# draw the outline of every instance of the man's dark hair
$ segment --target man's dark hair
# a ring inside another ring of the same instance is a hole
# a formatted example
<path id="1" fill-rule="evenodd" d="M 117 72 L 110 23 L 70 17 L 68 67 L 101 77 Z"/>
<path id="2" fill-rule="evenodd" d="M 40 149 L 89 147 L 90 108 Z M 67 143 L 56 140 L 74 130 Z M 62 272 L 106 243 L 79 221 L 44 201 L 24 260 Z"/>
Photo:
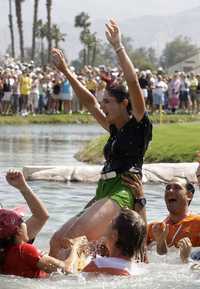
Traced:
<path id="1" fill-rule="evenodd" d="M 175 180 L 180 181 L 185 188 L 187 192 L 191 192 L 192 194 L 193 196 L 195 192 L 195 187 L 193 183 L 189 181 L 190 180 L 186 177 L 182 177 L 178 176 L 177 177 L 175 176 L 173 180 Z M 191 202 L 191 199 L 188 203 L 189 206 Z M 185 183 L 182 183 L 183 182 Z"/>
<path id="2" fill-rule="evenodd" d="M 187 182 L 185 188 L 186 186 L 186 189 L 187 191 L 192 193 L 193 196 L 195 192 L 195 187 L 194 186 L 191 182 Z M 191 199 L 188 203 L 189 206 L 191 202 Z"/>

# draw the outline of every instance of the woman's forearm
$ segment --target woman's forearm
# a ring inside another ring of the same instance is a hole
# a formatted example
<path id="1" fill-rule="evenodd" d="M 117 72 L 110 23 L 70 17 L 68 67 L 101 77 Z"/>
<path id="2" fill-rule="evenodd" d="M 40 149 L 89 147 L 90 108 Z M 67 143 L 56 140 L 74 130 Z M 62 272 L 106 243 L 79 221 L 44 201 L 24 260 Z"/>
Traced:
<path id="1" fill-rule="evenodd" d="M 121 49 L 114 47 L 115 50 L 119 61 L 119 63 L 123 71 L 125 79 L 127 83 L 129 91 L 130 99 L 131 101 L 133 114 L 138 121 L 143 117 L 145 110 L 145 103 L 143 95 L 134 66 L 129 57 L 124 47 L 122 46 L 121 45 Z"/>
<path id="2" fill-rule="evenodd" d="M 115 51 L 119 61 L 119 63 L 123 71 L 125 79 L 126 79 L 127 83 L 137 81 L 137 75 L 134 66 L 129 57 L 122 43 L 118 47 L 114 46 L 113 47 Z"/>
<path id="3" fill-rule="evenodd" d="M 90 111 L 91 111 L 92 107 L 94 107 L 97 103 L 97 101 L 93 94 L 84 86 L 70 70 L 71 69 L 66 69 L 65 73 L 64 74 L 65 76 L 69 81 L 76 95 L 80 100 L 83 105 Z"/>
<path id="4" fill-rule="evenodd" d="M 98 102 L 94 95 L 87 89 L 85 87 L 69 69 L 65 69 L 65 71 L 63 72 L 65 76 L 69 81 L 75 93 L 80 100 L 81 102 L 88 110 L 102 127 L 108 130 L 109 126 L 104 115 L 101 110 Z"/>
<path id="5" fill-rule="evenodd" d="M 40 270 L 46 271 L 44 272 L 49 273 L 55 272 L 59 269 L 60 269 L 65 273 L 69 272 L 66 269 L 65 262 L 50 256 L 46 255 L 45 255 L 38 261 L 37 266 Z"/>
<path id="6" fill-rule="evenodd" d="M 34 238 L 44 225 L 49 217 L 48 211 L 44 204 L 43 203 L 27 184 L 26 185 L 26 186 L 20 189 L 20 191 L 26 201 L 29 208 L 31 210 L 32 216 L 26 221 L 28 233 L 30 240 Z"/>
<path id="7" fill-rule="evenodd" d="M 98 103 L 96 99 L 90 91 L 85 88 L 83 84 L 79 81 L 75 75 L 70 69 L 66 60 L 61 50 L 57 49 L 52 49 L 52 59 L 54 64 L 59 71 L 62 72 L 69 81 L 75 93 L 80 100 L 83 105 L 90 111 L 92 110 L 92 106 L 93 107 Z"/>
<path id="8" fill-rule="evenodd" d="M 31 186 L 25 185 L 27 186 L 20 190 L 20 191 L 27 203 L 33 215 L 39 218 L 47 219 L 48 217 L 48 213 L 47 209 L 43 203 L 38 197 L 32 190 L 30 187 Z"/>

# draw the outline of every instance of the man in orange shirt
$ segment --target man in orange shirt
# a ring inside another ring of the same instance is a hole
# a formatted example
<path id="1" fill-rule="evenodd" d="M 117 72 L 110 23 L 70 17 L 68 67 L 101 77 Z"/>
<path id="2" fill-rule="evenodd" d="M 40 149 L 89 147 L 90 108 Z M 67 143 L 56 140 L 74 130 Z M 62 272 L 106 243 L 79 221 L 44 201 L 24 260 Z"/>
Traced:
<path id="1" fill-rule="evenodd" d="M 178 178 L 176 178 L 166 186 L 165 191 L 165 201 L 169 214 L 165 220 L 161 222 L 156 222 L 149 224 L 148 228 L 147 245 L 156 240 L 157 253 L 161 255 L 166 254 L 169 247 L 176 246 L 174 247 L 179 247 L 178 242 L 187 236 L 191 242 L 193 247 L 200 246 L 200 215 L 194 215 L 189 212 L 189 205 L 192 199 L 195 190 L 193 185 L 185 180 Z"/>

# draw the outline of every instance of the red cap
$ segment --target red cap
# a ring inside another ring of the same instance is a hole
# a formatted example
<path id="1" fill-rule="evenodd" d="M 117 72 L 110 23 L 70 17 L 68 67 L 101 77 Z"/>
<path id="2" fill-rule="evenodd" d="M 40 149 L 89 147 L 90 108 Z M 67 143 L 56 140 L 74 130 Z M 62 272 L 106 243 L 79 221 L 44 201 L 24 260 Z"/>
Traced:
<path id="1" fill-rule="evenodd" d="M 23 214 L 22 210 L 17 209 L 17 211 L 8 209 L 0 209 L 0 239 L 5 239 L 11 237 L 11 236 L 16 234 L 17 230 L 17 229 L 22 222 L 23 222 L 22 218 Z"/>

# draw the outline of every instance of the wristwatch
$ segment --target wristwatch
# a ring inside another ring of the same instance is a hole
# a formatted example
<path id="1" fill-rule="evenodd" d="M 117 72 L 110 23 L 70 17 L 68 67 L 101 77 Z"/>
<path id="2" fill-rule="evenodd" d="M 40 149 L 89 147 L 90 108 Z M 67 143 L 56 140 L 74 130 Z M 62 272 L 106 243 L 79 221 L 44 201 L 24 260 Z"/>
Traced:
<path id="1" fill-rule="evenodd" d="M 134 200 L 135 204 L 139 204 L 143 209 L 145 207 L 147 200 L 146 202 L 146 198 L 142 197 L 138 198 L 135 198 Z"/>

